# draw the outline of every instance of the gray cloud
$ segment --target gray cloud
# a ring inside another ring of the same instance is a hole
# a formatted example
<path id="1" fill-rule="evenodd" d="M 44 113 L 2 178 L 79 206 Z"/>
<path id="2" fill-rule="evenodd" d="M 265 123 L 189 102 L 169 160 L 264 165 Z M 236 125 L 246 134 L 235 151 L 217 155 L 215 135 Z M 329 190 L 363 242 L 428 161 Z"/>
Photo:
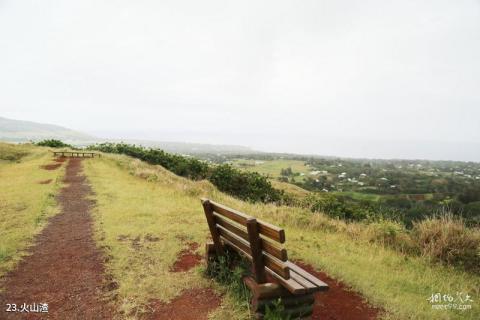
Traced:
<path id="1" fill-rule="evenodd" d="M 350 156 L 459 159 L 480 161 L 480 59 L 480 1 L 156 1 L 22 1 L 2 0 L 0 6 L 0 114 L 6 117 L 53 123 L 108 136 L 141 136 L 152 139 L 249 145 L 257 149 Z"/>

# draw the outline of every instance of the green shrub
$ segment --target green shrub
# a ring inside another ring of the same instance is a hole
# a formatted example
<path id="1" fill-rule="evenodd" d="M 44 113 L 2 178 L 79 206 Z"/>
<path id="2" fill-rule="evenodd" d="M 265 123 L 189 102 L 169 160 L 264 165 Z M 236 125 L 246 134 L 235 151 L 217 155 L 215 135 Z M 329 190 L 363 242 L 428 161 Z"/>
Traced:
<path id="1" fill-rule="evenodd" d="M 272 304 L 273 305 L 268 305 L 268 303 L 265 307 L 265 313 L 264 320 L 289 320 L 292 318 L 287 314 L 285 313 L 285 309 L 280 298 L 279 299 Z"/>
<path id="2" fill-rule="evenodd" d="M 53 139 L 45 139 L 47 140 L 43 140 L 36 143 L 36 145 L 41 146 L 43 146 L 55 148 L 64 148 L 68 147 L 69 148 L 73 148 L 72 146 L 63 142 L 59 140 Z"/>
<path id="3" fill-rule="evenodd" d="M 472 226 L 473 225 L 480 226 L 480 201 L 474 201 L 476 202 L 471 202 L 465 206 L 463 214 L 463 218 L 464 216 Z"/>
<path id="4" fill-rule="evenodd" d="M 248 308 L 252 294 L 243 281 L 243 277 L 249 275 L 250 268 L 248 262 L 232 252 L 226 251 L 225 255 L 217 257 L 216 259 L 212 259 L 208 262 L 207 267 L 204 272 L 206 276 L 214 279 L 219 283 L 225 286 L 226 288 L 234 297 Z"/>
<path id="5" fill-rule="evenodd" d="M 311 193 L 303 199 L 302 206 L 308 208 L 313 212 L 322 212 L 331 217 L 336 218 L 340 218 L 347 221 L 359 221 L 368 219 L 376 213 L 370 208 L 370 207 L 346 201 L 343 197 L 326 193 L 318 194 Z"/>
<path id="6" fill-rule="evenodd" d="M 212 168 L 209 180 L 221 191 L 229 193 L 236 196 L 240 199 L 255 202 L 259 201 L 264 202 L 270 202 L 279 201 L 281 197 L 281 192 L 273 188 L 267 178 L 255 172 L 244 172 L 234 168 L 228 164 L 224 164 Z"/>

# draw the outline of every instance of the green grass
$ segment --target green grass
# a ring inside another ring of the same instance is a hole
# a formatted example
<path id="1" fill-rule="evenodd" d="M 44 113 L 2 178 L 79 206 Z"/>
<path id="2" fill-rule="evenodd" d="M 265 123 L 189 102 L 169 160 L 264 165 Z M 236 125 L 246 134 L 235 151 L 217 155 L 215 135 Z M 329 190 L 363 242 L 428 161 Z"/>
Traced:
<path id="1" fill-rule="evenodd" d="M 294 196 L 299 199 L 302 199 L 307 196 L 310 192 L 296 185 L 290 183 L 284 182 L 279 181 L 274 179 L 270 179 L 270 181 L 273 187 L 277 189 L 285 191 L 286 193 Z"/>
<path id="2" fill-rule="evenodd" d="M 98 203 L 94 211 L 97 241 L 108 256 L 107 269 L 118 283 L 118 303 L 127 318 L 138 318 L 151 299 L 169 300 L 189 288 L 210 286 L 225 294 L 221 307 L 210 314 L 213 319 L 248 319 L 248 312 L 243 301 L 238 301 L 219 285 L 203 277 L 199 266 L 186 273 L 171 273 L 170 269 L 180 251 L 186 247 L 188 242 L 200 243 L 199 253 L 203 254 L 203 245 L 208 239 L 209 233 L 199 200 L 200 197 L 207 197 L 286 228 L 287 246 L 291 258 L 303 260 L 343 281 L 365 296 L 369 302 L 386 310 L 388 319 L 479 319 L 480 277 L 454 268 L 433 264 L 420 257 L 412 257 L 363 239 L 355 230 L 363 227 L 359 224 L 347 224 L 301 209 L 282 206 L 246 203 L 224 194 L 205 181 L 194 182 L 174 175 L 159 166 L 152 166 L 124 156 L 106 156 L 84 162 L 85 172 L 96 193 L 93 197 Z M 40 166 L 51 162 L 51 156 L 44 147 L 0 145 L 0 158 L 20 152 L 22 156 L 0 161 L 0 263 L 0 276 L 12 269 L 32 242 L 33 237 L 45 226 L 46 218 L 58 212 L 54 198 L 61 184 L 63 168 L 52 171 L 42 170 Z M 427 297 L 436 292 L 454 295 L 458 292 L 468 293 L 473 298 L 472 309 L 464 311 L 433 311 Z M 38 181 L 53 179 L 51 184 L 38 184 Z"/>
<path id="3" fill-rule="evenodd" d="M 233 161 L 233 165 L 244 169 L 250 171 L 252 171 L 267 175 L 272 178 L 280 177 L 281 173 L 281 169 L 285 169 L 290 167 L 294 173 L 304 173 L 306 176 L 299 176 L 295 177 L 296 182 L 303 181 L 310 171 L 310 168 L 305 165 L 304 161 L 294 160 L 271 160 L 259 161 L 240 159 L 236 159 L 238 160 Z"/>
<path id="4" fill-rule="evenodd" d="M 345 196 L 350 197 L 355 200 L 364 201 L 368 201 L 377 202 L 386 196 L 365 193 L 350 191 L 345 191 L 343 192 L 333 192 L 333 194 L 336 194 Z"/>
<path id="5" fill-rule="evenodd" d="M 13 161 L 0 161 L 0 277 L 12 269 L 25 253 L 25 251 L 32 242 L 33 238 L 45 225 L 47 218 L 58 212 L 54 197 L 58 191 L 64 171 L 63 167 L 56 170 L 49 171 L 41 169 L 40 166 L 51 162 L 52 157 L 46 149 L 25 145 L 18 146 L 0 143 L 0 158 L 5 159 L 9 158 Z M 39 182 L 50 179 L 54 180 L 49 184 L 39 184 Z"/>
<path id="6" fill-rule="evenodd" d="M 334 224 L 342 225 L 344 229 L 362 227 L 356 224 L 348 225 L 332 220 L 321 214 L 316 214 L 297 208 L 243 202 L 219 192 L 207 181 L 195 182 L 176 176 L 158 166 L 151 166 L 123 156 L 106 156 L 100 159 L 86 163 L 86 172 L 97 194 L 98 207 L 96 211 L 99 240 L 112 257 L 107 266 L 120 284 L 119 295 L 123 310 L 133 315 L 152 298 L 168 300 L 179 294 L 181 290 L 192 287 L 213 285 L 194 271 L 184 274 L 174 274 L 168 271 L 179 251 L 186 246 L 181 238 L 202 244 L 207 241 L 208 231 L 199 198 L 204 196 L 286 228 L 287 248 L 292 259 L 301 259 L 343 281 L 365 296 L 369 302 L 387 310 L 385 318 L 396 319 L 480 319 L 479 300 L 480 277 L 451 268 L 432 264 L 422 258 L 403 255 L 391 249 L 356 238 L 349 232 L 332 232 Z M 472 310 L 461 312 L 432 310 L 427 298 L 435 292 L 455 295 L 457 291 L 470 294 L 473 299 Z M 239 308 L 228 294 L 223 307 L 215 312 L 215 319 L 241 319 L 247 317 L 245 309 Z M 141 247 L 136 249 L 130 241 L 118 240 L 124 237 L 141 239 Z M 162 240 L 153 243 L 145 241 L 147 233 L 157 236 Z"/>

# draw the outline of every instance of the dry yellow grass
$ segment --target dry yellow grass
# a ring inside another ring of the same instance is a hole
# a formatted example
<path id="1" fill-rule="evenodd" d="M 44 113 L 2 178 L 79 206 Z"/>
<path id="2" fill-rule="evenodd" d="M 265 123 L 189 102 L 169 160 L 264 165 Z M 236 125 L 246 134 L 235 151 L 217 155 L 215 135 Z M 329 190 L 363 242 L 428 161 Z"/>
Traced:
<path id="1" fill-rule="evenodd" d="M 33 238 L 45 225 L 47 218 L 59 212 L 54 198 L 59 189 L 64 171 L 63 167 L 56 170 L 48 171 L 39 167 L 51 162 L 53 156 L 44 148 L 40 148 L 29 145 L 13 145 L 0 143 L 0 159 L 13 159 L 9 161 L 5 160 L 0 162 L 0 276 L 12 269 L 25 253 L 25 251 L 32 242 Z M 50 184 L 40 184 L 39 182 L 52 179 Z"/>
<path id="2" fill-rule="evenodd" d="M 430 218 L 414 224 L 413 233 L 413 238 L 422 255 L 432 259 L 432 260 L 445 262 L 450 264 L 463 265 L 468 268 L 473 270 L 480 271 L 480 232 L 476 229 L 470 229 L 466 228 L 462 220 L 454 217 L 450 214 L 445 214 L 438 217 Z"/>

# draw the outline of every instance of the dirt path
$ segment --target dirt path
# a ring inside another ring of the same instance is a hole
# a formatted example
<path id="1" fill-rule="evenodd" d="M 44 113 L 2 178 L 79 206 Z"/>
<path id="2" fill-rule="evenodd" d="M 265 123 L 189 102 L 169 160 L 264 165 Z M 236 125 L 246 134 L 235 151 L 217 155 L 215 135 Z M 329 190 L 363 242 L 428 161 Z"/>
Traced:
<path id="1" fill-rule="evenodd" d="M 67 164 L 65 180 L 67 184 L 61 191 L 57 199 L 63 209 L 59 214 L 49 219 L 49 223 L 45 228 L 36 238 L 35 244 L 30 251 L 31 255 L 22 260 L 15 270 L 8 274 L 2 282 L 2 287 L 6 289 L 0 295 L 0 319 L 112 319 L 112 309 L 107 301 L 102 301 L 104 274 L 102 255 L 97 248 L 93 239 L 93 223 L 90 211 L 93 202 L 87 198 L 92 192 L 81 171 L 82 165 L 80 159 L 71 159 Z M 16 304 L 16 309 L 22 309 L 24 303 L 28 306 L 33 304 L 48 303 L 48 313 L 30 312 L 6 312 L 7 304 Z"/>
<path id="2" fill-rule="evenodd" d="M 207 320 L 209 313 L 219 307 L 221 303 L 221 297 L 216 294 L 212 289 L 206 288 L 201 289 L 197 288 L 184 291 L 183 293 L 168 303 L 164 303 L 156 301 L 150 305 L 152 312 L 145 315 L 144 319 L 149 320 Z"/>
<path id="3" fill-rule="evenodd" d="M 322 319 L 327 320 L 348 320 L 352 319 L 359 320 L 374 320 L 379 318 L 383 311 L 368 304 L 362 296 L 355 292 L 350 290 L 346 285 L 332 278 L 323 272 L 317 271 L 311 266 L 297 261 L 296 263 L 307 271 L 328 284 L 329 288 L 328 291 L 315 294 L 315 298 L 314 311 L 312 316 L 312 320 Z"/>

